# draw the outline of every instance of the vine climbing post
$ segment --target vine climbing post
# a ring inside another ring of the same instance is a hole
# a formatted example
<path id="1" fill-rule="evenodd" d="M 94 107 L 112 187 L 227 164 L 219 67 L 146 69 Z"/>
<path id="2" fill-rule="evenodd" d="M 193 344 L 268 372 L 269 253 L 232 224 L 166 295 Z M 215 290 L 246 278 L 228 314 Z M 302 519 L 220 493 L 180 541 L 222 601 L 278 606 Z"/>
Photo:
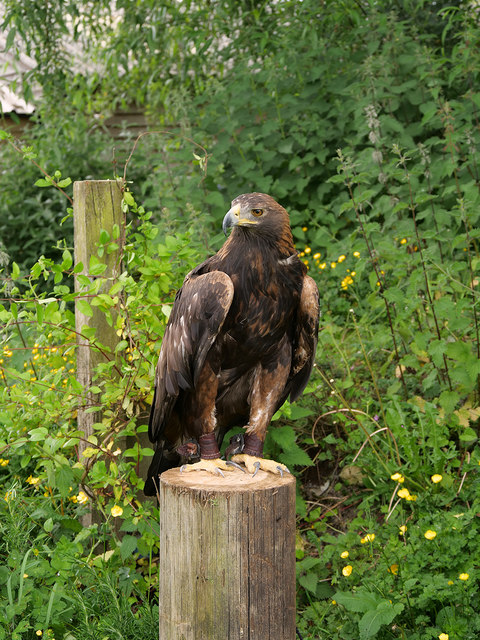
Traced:
<path id="1" fill-rule="evenodd" d="M 105 314 L 95 304 L 95 296 L 106 293 L 121 272 L 122 243 L 124 224 L 124 216 L 121 205 L 122 199 L 121 181 L 111 180 L 86 180 L 74 182 L 74 248 L 76 269 L 75 278 L 75 290 L 77 294 L 75 305 L 75 322 L 77 337 L 77 379 L 85 391 L 84 401 L 79 408 L 77 416 L 78 426 L 85 434 L 85 440 L 80 443 L 79 454 L 86 448 L 88 439 L 93 436 L 93 425 L 101 419 L 99 412 L 89 412 L 88 408 L 96 405 L 96 396 L 89 390 L 92 386 L 95 368 L 101 363 L 107 363 L 113 359 L 118 339 L 114 324 L 109 323 Z M 99 257 L 98 250 L 102 232 L 107 239 L 116 237 L 117 249 L 106 251 Z M 95 280 L 101 276 L 103 285 L 96 291 Z"/>

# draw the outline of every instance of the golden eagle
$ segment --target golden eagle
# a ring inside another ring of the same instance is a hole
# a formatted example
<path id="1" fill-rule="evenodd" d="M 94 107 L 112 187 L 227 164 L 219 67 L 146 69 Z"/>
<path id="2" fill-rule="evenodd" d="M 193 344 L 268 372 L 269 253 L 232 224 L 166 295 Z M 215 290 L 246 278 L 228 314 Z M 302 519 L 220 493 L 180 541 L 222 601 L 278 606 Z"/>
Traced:
<path id="1" fill-rule="evenodd" d="M 287 211 L 270 196 L 262 193 L 248 193 L 235 198 L 223 222 L 224 233 L 232 226 L 232 232 L 219 251 L 188 273 L 181 288 L 177 293 L 165 332 L 156 371 L 155 390 L 149 421 L 149 439 L 157 445 L 144 488 L 145 495 L 155 495 L 159 473 L 178 465 L 181 459 L 201 458 L 197 463 L 185 465 L 185 471 L 203 469 L 217 473 L 232 469 L 228 462 L 220 459 L 219 447 L 226 431 L 234 426 L 245 427 L 244 436 L 235 437 L 227 451 L 234 463 L 243 463 L 252 474 L 259 468 L 276 473 L 288 471 L 282 464 L 262 458 L 266 430 L 273 415 L 288 397 L 293 401 L 303 392 L 311 373 L 317 341 L 319 311 L 318 288 L 295 250 Z"/>

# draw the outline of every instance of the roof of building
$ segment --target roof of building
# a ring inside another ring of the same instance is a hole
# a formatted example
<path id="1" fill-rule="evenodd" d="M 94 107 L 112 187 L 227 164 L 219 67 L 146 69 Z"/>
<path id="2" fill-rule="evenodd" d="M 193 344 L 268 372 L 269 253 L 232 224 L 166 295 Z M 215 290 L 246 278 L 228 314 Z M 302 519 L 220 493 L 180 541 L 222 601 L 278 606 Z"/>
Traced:
<path id="1" fill-rule="evenodd" d="M 0 33 L 0 96 L 1 110 L 4 115 L 13 112 L 22 115 L 30 115 L 35 109 L 34 105 L 25 101 L 21 94 L 21 88 L 22 78 L 25 73 L 32 70 L 36 65 L 35 60 L 24 53 L 20 52 L 16 56 L 12 48 L 5 52 L 6 46 L 6 39 L 5 35 Z M 36 92 L 34 89 L 34 97 Z"/>

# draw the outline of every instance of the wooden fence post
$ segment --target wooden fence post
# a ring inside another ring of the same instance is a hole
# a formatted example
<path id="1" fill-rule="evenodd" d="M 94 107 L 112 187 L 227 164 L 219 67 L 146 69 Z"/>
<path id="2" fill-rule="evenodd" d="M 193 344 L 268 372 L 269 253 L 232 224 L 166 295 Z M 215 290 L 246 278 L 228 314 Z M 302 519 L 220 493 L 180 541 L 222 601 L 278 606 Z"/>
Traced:
<path id="1" fill-rule="evenodd" d="M 288 473 L 282 478 L 260 471 L 253 477 L 234 470 L 223 478 L 204 472 L 180 473 L 179 469 L 171 469 L 160 476 L 160 591 L 159 596 L 160 640 L 295 640 L 295 478 Z"/>
<path id="2" fill-rule="evenodd" d="M 89 273 L 92 256 L 98 257 L 97 251 L 101 230 L 107 231 L 111 238 L 115 224 L 120 230 L 120 238 L 116 241 L 120 249 L 111 253 L 105 253 L 100 260 L 108 266 L 101 276 L 113 280 L 120 272 L 121 241 L 123 237 L 124 225 L 124 215 L 121 208 L 122 193 L 119 182 L 112 180 L 87 180 L 74 182 L 74 251 L 76 264 L 83 263 L 82 275 L 88 276 L 92 282 L 96 278 Z M 91 348 L 89 340 L 81 335 L 84 327 L 96 327 L 95 339 L 113 352 L 118 340 L 115 327 L 108 324 L 104 315 L 97 307 L 92 306 L 92 315 L 84 314 L 76 303 L 75 308 L 75 320 L 77 335 L 77 379 L 85 389 L 91 388 L 94 369 L 99 363 L 107 361 L 99 349 Z M 86 413 L 86 407 L 78 410 L 77 417 L 79 429 L 83 430 L 87 439 L 93 432 L 92 425 L 100 420 L 99 413 Z M 86 404 L 95 405 L 95 397 L 89 393 L 86 398 Z M 77 292 L 83 289 L 76 277 L 75 288 Z M 80 453 L 86 448 L 87 444 L 81 443 L 79 449 Z"/>

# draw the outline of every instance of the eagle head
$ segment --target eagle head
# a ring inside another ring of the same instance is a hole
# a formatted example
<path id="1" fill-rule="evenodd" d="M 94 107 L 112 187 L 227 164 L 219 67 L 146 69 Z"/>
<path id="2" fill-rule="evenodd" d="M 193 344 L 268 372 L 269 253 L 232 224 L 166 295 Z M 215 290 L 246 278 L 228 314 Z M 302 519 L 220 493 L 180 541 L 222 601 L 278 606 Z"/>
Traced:
<path id="1" fill-rule="evenodd" d="M 226 236 L 229 228 L 234 227 L 239 227 L 265 233 L 272 235 L 279 231 L 289 227 L 289 219 L 287 211 L 270 196 L 262 193 L 250 193 L 237 196 L 231 203 L 231 207 L 224 218 L 222 227 Z"/>

